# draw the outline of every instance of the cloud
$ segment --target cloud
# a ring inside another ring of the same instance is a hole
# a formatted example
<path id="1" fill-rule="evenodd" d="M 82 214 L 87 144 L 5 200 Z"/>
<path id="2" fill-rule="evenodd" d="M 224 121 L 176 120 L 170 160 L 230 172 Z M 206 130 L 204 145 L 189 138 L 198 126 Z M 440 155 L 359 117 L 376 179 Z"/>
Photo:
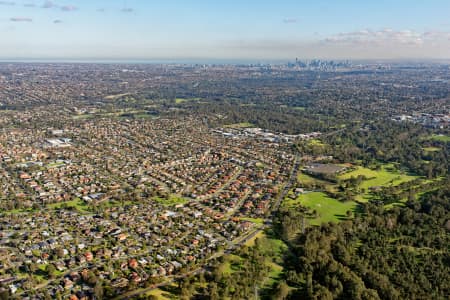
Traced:
<path id="1" fill-rule="evenodd" d="M 431 58 L 450 59 L 450 31 L 435 31 L 421 32 L 409 30 L 397 30 L 386 28 L 388 29 L 374 30 L 368 29 L 350 32 L 343 32 L 327 36 L 319 35 L 312 39 L 275 39 L 249 39 L 224 41 L 218 44 L 215 56 L 220 57 L 229 57 L 232 52 L 233 56 L 243 58 L 270 58 L 285 59 L 291 57 L 337 59 L 406 59 L 410 58 L 425 59 Z"/>
<path id="2" fill-rule="evenodd" d="M 42 8 L 51 8 L 56 7 L 56 4 L 52 1 L 45 1 L 43 5 L 42 4 Z"/>
<path id="3" fill-rule="evenodd" d="M 12 6 L 16 4 L 15 2 L 11 1 L 0 1 L 0 5 Z"/>
<path id="4" fill-rule="evenodd" d="M 107 10 L 104 8 L 99 8 L 95 11 L 100 12 L 104 12 Z"/>
<path id="5" fill-rule="evenodd" d="M 9 21 L 14 22 L 32 22 L 32 18 L 26 17 L 13 17 L 9 19 L 11 20 Z"/>
<path id="6" fill-rule="evenodd" d="M 124 8 L 120 10 L 125 13 L 130 13 L 134 11 L 134 9 L 132 8 Z"/>
<path id="7" fill-rule="evenodd" d="M 414 45 L 420 45 L 424 43 L 425 34 L 409 30 L 395 30 L 388 28 L 380 30 L 373 30 L 367 29 L 358 31 L 350 32 L 343 32 L 329 37 L 324 40 L 324 42 L 329 43 L 342 44 L 365 45 L 385 45 L 389 44 Z"/>
<path id="8" fill-rule="evenodd" d="M 56 20 L 54 20 L 53 23 L 55 24 L 59 24 L 63 23 L 63 21 L 58 19 Z"/>
<path id="9" fill-rule="evenodd" d="M 284 20 L 283 18 L 283 23 L 288 24 L 298 23 L 299 20 L 295 18 L 285 18 Z"/>
<path id="10" fill-rule="evenodd" d="M 76 6 L 70 5 L 64 5 L 66 6 L 61 6 L 61 10 L 64 11 L 74 11 L 78 9 Z"/>
<path id="11" fill-rule="evenodd" d="M 33 3 L 26 3 L 25 2 L 24 7 L 35 7 L 37 6 Z"/>

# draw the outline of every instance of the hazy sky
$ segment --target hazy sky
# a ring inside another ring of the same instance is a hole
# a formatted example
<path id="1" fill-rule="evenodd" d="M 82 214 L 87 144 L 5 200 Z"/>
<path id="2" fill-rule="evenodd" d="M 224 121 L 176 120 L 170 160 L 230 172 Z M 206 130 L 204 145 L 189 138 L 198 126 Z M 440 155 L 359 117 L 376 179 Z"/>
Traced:
<path id="1" fill-rule="evenodd" d="M 16 58 L 127 59 L 196 59 L 201 58 L 252 59 L 335 58 L 450 58 L 450 0 L 137 0 L 56 0 L 52 1 L 34 0 L 0 0 L 0 59 Z"/>

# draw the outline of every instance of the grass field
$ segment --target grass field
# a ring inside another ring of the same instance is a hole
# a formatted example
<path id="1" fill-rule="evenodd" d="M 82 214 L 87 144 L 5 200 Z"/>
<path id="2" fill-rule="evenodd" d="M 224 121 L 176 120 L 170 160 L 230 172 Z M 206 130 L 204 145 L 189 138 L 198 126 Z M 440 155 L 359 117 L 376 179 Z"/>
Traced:
<path id="1" fill-rule="evenodd" d="M 177 296 L 175 296 L 165 291 L 158 288 L 146 293 L 146 296 L 153 296 L 157 298 L 155 299 L 162 300 L 170 300 Z"/>
<path id="2" fill-rule="evenodd" d="M 446 135 L 440 135 L 434 134 L 428 139 L 444 142 L 449 143 L 450 141 L 450 136 Z"/>
<path id="3" fill-rule="evenodd" d="M 340 175 L 339 174 L 339 179 L 343 180 L 362 175 L 369 179 L 363 181 L 359 186 L 360 189 L 364 189 L 366 191 L 364 193 L 357 195 L 355 199 L 362 202 L 367 202 L 371 198 L 369 189 L 372 187 L 391 186 L 395 186 L 405 182 L 411 181 L 419 177 L 388 170 L 389 166 L 385 166 L 379 170 L 373 170 L 366 168 L 358 166 L 356 170 Z"/>
<path id="4" fill-rule="evenodd" d="M 252 247 L 253 245 L 254 247 L 255 241 L 257 238 L 259 239 L 263 237 L 264 236 L 265 236 L 264 232 L 261 231 L 252 238 L 248 240 L 245 244 L 245 246 Z"/>
<path id="5" fill-rule="evenodd" d="M 441 148 L 437 147 L 425 147 L 422 149 L 426 152 L 438 152 L 442 150 Z"/>
<path id="6" fill-rule="evenodd" d="M 311 184 L 317 182 L 318 180 L 302 172 L 300 172 L 297 177 L 297 180 L 301 183 L 307 184 Z"/>
<path id="7" fill-rule="evenodd" d="M 176 104 L 180 104 L 191 101 L 199 101 L 202 99 L 200 98 L 188 98 L 190 99 L 182 98 L 176 98 L 175 101 Z"/>
<path id="8" fill-rule="evenodd" d="M 55 168 L 65 165 L 65 163 L 63 162 L 52 162 L 54 163 L 50 163 L 46 166 L 48 169 Z"/>
<path id="9" fill-rule="evenodd" d="M 130 200 L 123 201 L 114 200 L 110 199 L 110 200 L 101 202 L 101 205 L 106 208 L 114 207 L 118 207 L 132 205 L 134 202 Z"/>
<path id="10" fill-rule="evenodd" d="M 15 209 L 6 211 L 2 211 L 1 213 L 10 214 L 17 214 L 26 213 L 35 212 L 35 210 L 31 208 L 18 208 L 20 209 Z"/>
<path id="11" fill-rule="evenodd" d="M 262 253 L 267 257 L 266 264 L 270 269 L 268 276 L 264 282 L 264 287 L 270 287 L 276 282 L 280 280 L 281 275 L 283 271 L 283 267 L 281 266 L 283 262 L 283 256 L 287 249 L 287 245 L 279 239 L 272 237 L 270 231 L 262 235 L 258 240 L 258 244 L 260 245 Z"/>
<path id="12" fill-rule="evenodd" d="M 260 225 L 264 223 L 264 219 L 260 218 L 254 218 L 247 217 L 243 218 L 239 218 L 244 221 L 248 221 L 253 223 L 258 224 Z"/>
<path id="13" fill-rule="evenodd" d="M 323 189 L 330 192 L 334 192 L 336 189 L 336 185 L 331 183 L 331 182 L 315 178 L 309 175 L 302 172 L 300 172 L 297 177 L 297 180 L 301 187 L 302 186 L 310 186 L 308 187 L 315 186 L 321 186 L 325 188 Z"/>
<path id="14" fill-rule="evenodd" d="M 244 123 L 238 123 L 226 125 L 223 127 L 228 128 L 250 128 L 255 127 L 254 124 L 246 122 L 242 122 Z"/>
<path id="15" fill-rule="evenodd" d="M 131 94 L 128 93 L 121 93 L 123 94 L 109 95 L 103 98 L 106 100 L 115 100 L 122 97 L 129 95 Z"/>
<path id="16" fill-rule="evenodd" d="M 290 207 L 294 207 L 300 205 L 310 208 L 312 210 L 316 210 L 318 214 L 318 218 L 310 219 L 309 223 L 313 225 L 319 225 L 324 222 L 339 222 L 341 219 L 346 218 L 346 211 L 356 211 L 357 203 L 353 201 L 343 202 L 337 200 L 329 197 L 325 193 L 319 192 L 313 192 L 311 193 L 303 194 L 295 199 L 286 199 L 282 204 Z"/>
<path id="17" fill-rule="evenodd" d="M 258 245 L 260 246 L 261 252 L 266 258 L 265 264 L 270 268 L 269 273 L 264 282 L 262 288 L 271 286 L 280 279 L 281 274 L 284 268 L 280 265 L 283 263 L 283 256 L 288 246 L 282 241 L 273 237 L 267 232 L 260 232 L 257 236 L 246 243 L 246 246 L 251 247 L 255 246 L 255 240 L 258 239 Z M 230 276 L 235 272 L 242 271 L 242 262 L 243 258 L 238 255 L 230 254 L 225 256 L 224 257 L 224 261 L 220 267 L 220 273 Z"/>
<path id="18" fill-rule="evenodd" d="M 48 208 L 53 209 L 58 209 L 63 207 L 67 207 L 67 208 L 71 207 L 74 208 L 81 213 L 90 213 L 87 205 L 84 201 L 78 198 L 75 199 L 71 201 L 64 202 L 52 204 L 47 205 Z"/>
<path id="19" fill-rule="evenodd" d="M 166 206 L 171 206 L 179 204 L 183 204 L 189 201 L 187 199 L 175 194 L 171 194 L 168 199 L 166 199 L 158 197 L 154 197 L 153 200 L 155 200 L 157 202 Z"/>
<path id="20" fill-rule="evenodd" d="M 308 146 L 320 146 L 322 147 L 326 145 L 320 140 L 316 139 L 312 139 L 308 142 Z"/>

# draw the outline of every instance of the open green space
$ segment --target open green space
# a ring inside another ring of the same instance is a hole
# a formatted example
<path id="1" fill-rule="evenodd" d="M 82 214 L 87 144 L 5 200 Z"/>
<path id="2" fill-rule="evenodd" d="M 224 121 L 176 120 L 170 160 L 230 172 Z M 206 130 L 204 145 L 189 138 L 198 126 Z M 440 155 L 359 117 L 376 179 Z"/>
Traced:
<path id="1" fill-rule="evenodd" d="M 78 198 L 75 199 L 70 201 L 57 203 L 47 205 L 47 208 L 52 209 L 70 208 L 74 208 L 75 209 L 81 213 L 90 213 L 90 211 L 88 209 L 88 205 L 82 200 Z"/>
<path id="2" fill-rule="evenodd" d="M 265 283 L 265 286 L 269 287 L 271 286 L 280 279 L 283 272 L 283 268 L 282 266 L 278 264 L 273 262 L 269 262 L 268 265 L 270 268 L 269 276 L 268 277 Z"/>
<path id="3" fill-rule="evenodd" d="M 109 95 L 104 97 L 105 100 L 115 100 L 125 96 L 130 95 L 129 93 L 121 93 L 123 94 Z"/>
<path id="4" fill-rule="evenodd" d="M 152 296 L 159 300 L 170 300 L 177 296 L 175 296 L 172 294 L 159 288 L 155 289 L 150 291 L 151 292 L 146 293 L 146 296 Z"/>
<path id="5" fill-rule="evenodd" d="M 95 117 L 95 115 L 93 114 L 77 114 L 72 117 L 75 120 L 82 120 L 91 119 Z"/>
<path id="6" fill-rule="evenodd" d="M 289 207 L 293 208 L 300 205 L 308 208 L 317 212 L 317 217 L 309 220 L 309 223 L 313 225 L 319 225 L 324 222 L 338 222 L 341 220 L 346 218 L 347 211 L 356 211 L 357 203 L 353 201 L 342 202 L 336 199 L 328 197 L 325 193 L 321 192 L 313 192 L 300 195 L 295 199 L 284 199 L 283 206 Z"/>
<path id="7" fill-rule="evenodd" d="M 159 203 L 166 206 L 171 206 L 179 204 L 184 204 L 188 202 L 188 199 L 185 198 L 179 195 L 174 194 L 170 194 L 168 198 L 155 197 L 152 199 Z"/>
<path id="8" fill-rule="evenodd" d="M 322 140 L 317 139 L 312 139 L 308 141 L 308 146 L 320 146 L 322 147 L 326 145 L 321 141 Z"/>
<path id="9" fill-rule="evenodd" d="M 283 271 L 283 256 L 286 251 L 288 247 L 281 239 L 275 238 L 270 231 L 262 233 L 255 241 L 255 246 L 259 247 L 260 251 L 266 258 L 266 264 L 269 268 L 269 272 L 268 276 L 264 282 L 263 288 L 269 288 L 275 283 L 280 280 L 281 275 Z"/>
<path id="10" fill-rule="evenodd" d="M 441 148 L 437 147 L 425 147 L 422 149 L 426 152 L 438 152 L 442 150 Z"/>
<path id="11" fill-rule="evenodd" d="M 379 187 L 392 186 L 396 186 L 402 183 L 406 182 L 411 181 L 418 178 L 418 176 L 409 175 L 398 171 L 392 170 L 391 166 L 386 165 L 379 170 L 374 170 L 362 167 L 357 167 L 355 170 L 342 174 L 338 176 L 339 179 L 344 180 L 352 178 L 353 177 L 364 176 L 368 179 L 362 181 L 358 188 L 364 192 L 357 195 L 355 199 L 362 202 L 367 202 L 371 197 L 370 192 L 370 188 Z"/>
<path id="12" fill-rule="evenodd" d="M 176 98 L 175 101 L 176 104 L 180 104 L 191 101 L 199 101 L 202 99 L 200 98 Z"/>
<path id="13" fill-rule="evenodd" d="M 299 172 L 298 176 L 297 177 L 298 182 L 302 183 L 303 184 L 310 184 L 315 183 L 320 180 L 313 177 L 302 172 Z"/>
<path id="14" fill-rule="evenodd" d="M 47 166 L 48 169 L 55 168 L 65 165 L 65 163 L 63 162 L 51 162 L 53 163 L 49 163 Z"/>
<path id="15" fill-rule="evenodd" d="M 254 246 L 255 242 L 255 240 L 260 238 L 266 235 L 263 233 L 265 232 L 261 231 L 252 238 L 246 241 L 245 246 L 251 247 Z"/>
<path id="16" fill-rule="evenodd" d="M 429 139 L 442 142 L 446 142 L 446 143 L 450 142 L 450 136 L 448 135 L 438 134 L 434 134 L 430 136 Z"/>
<path id="17" fill-rule="evenodd" d="M 218 271 L 220 273 L 224 275 L 230 275 L 237 271 L 241 270 L 242 266 L 241 267 L 242 257 L 232 254 L 228 254 L 223 257 L 223 263 L 219 266 Z"/>
<path id="18" fill-rule="evenodd" d="M 334 192 L 336 189 L 336 185 L 333 183 L 320 179 L 314 177 L 302 172 L 300 172 L 297 177 L 297 183 L 298 181 L 300 187 L 307 189 L 316 190 L 320 190 L 318 189 L 324 190 L 328 192 Z"/>
<path id="19" fill-rule="evenodd" d="M 28 213 L 35 212 L 36 210 L 32 208 L 18 208 L 20 209 L 15 209 L 4 211 L 0 212 L 2 213 L 9 214 L 15 214 Z"/>
<path id="20" fill-rule="evenodd" d="M 283 255 L 287 249 L 287 245 L 279 239 L 272 236 L 271 232 L 261 232 L 245 245 L 251 247 L 259 246 L 260 252 L 266 259 L 265 264 L 269 269 L 269 273 L 262 288 L 271 286 L 280 279 L 281 274 L 284 268 L 280 265 L 283 263 Z M 219 267 L 218 271 L 224 275 L 230 276 L 235 272 L 242 271 L 242 264 L 243 258 L 234 254 L 230 254 L 223 257 L 223 262 Z"/>
<path id="21" fill-rule="evenodd" d="M 125 206 L 132 205 L 134 202 L 130 200 L 126 200 L 122 201 L 110 199 L 111 200 L 101 202 L 101 206 L 106 208 L 115 207 L 120 207 Z"/>
<path id="22" fill-rule="evenodd" d="M 260 218 L 256 218 L 244 217 L 246 218 L 241 218 L 241 220 L 246 221 L 247 221 L 257 224 L 262 225 L 264 223 L 264 219 Z"/>
<path id="23" fill-rule="evenodd" d="M 225 125 L 224 127 L 227 128 L 250 128 L 255 127 L 255 125 L 251 123 L 245 122 L 241 123 L 238 123 Z"/>

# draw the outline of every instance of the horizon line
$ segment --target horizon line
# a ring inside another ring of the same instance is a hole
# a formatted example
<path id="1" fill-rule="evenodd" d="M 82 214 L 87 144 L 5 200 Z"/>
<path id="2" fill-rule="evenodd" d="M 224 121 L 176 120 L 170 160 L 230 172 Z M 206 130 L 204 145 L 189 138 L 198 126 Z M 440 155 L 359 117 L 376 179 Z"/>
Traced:
<path id="1" fill-rule="evenodd" d="M 331 61 L 369 62 L 376 62 L 380 63 L 387 62 L 391 63 L 400 62 L 443 62 L 450 63 L 450 58 L 425 58 L 421 57 L 401 58 L 359 58 L 355 59 L 349 58 L 319 58 L 321 57 L 303 58 L 298 57 L 296 58 L 262 58 L 258 59 L 246 58 L 184 58 L 181 57 L 177 58 L 97 58 L 93 57 L 89 58 L 77 58 L 73 57 L 63 58 L 31 58 L 24 58 L 10 57 L 4 58 L 0 57 L 0 63 L 78 63 L 121 64 L 207 64 L 262 64 L 277 63 L 279 64 L 292 62 L 298 59 L 300 61 L 310 61 L 314 60 Z"/>

